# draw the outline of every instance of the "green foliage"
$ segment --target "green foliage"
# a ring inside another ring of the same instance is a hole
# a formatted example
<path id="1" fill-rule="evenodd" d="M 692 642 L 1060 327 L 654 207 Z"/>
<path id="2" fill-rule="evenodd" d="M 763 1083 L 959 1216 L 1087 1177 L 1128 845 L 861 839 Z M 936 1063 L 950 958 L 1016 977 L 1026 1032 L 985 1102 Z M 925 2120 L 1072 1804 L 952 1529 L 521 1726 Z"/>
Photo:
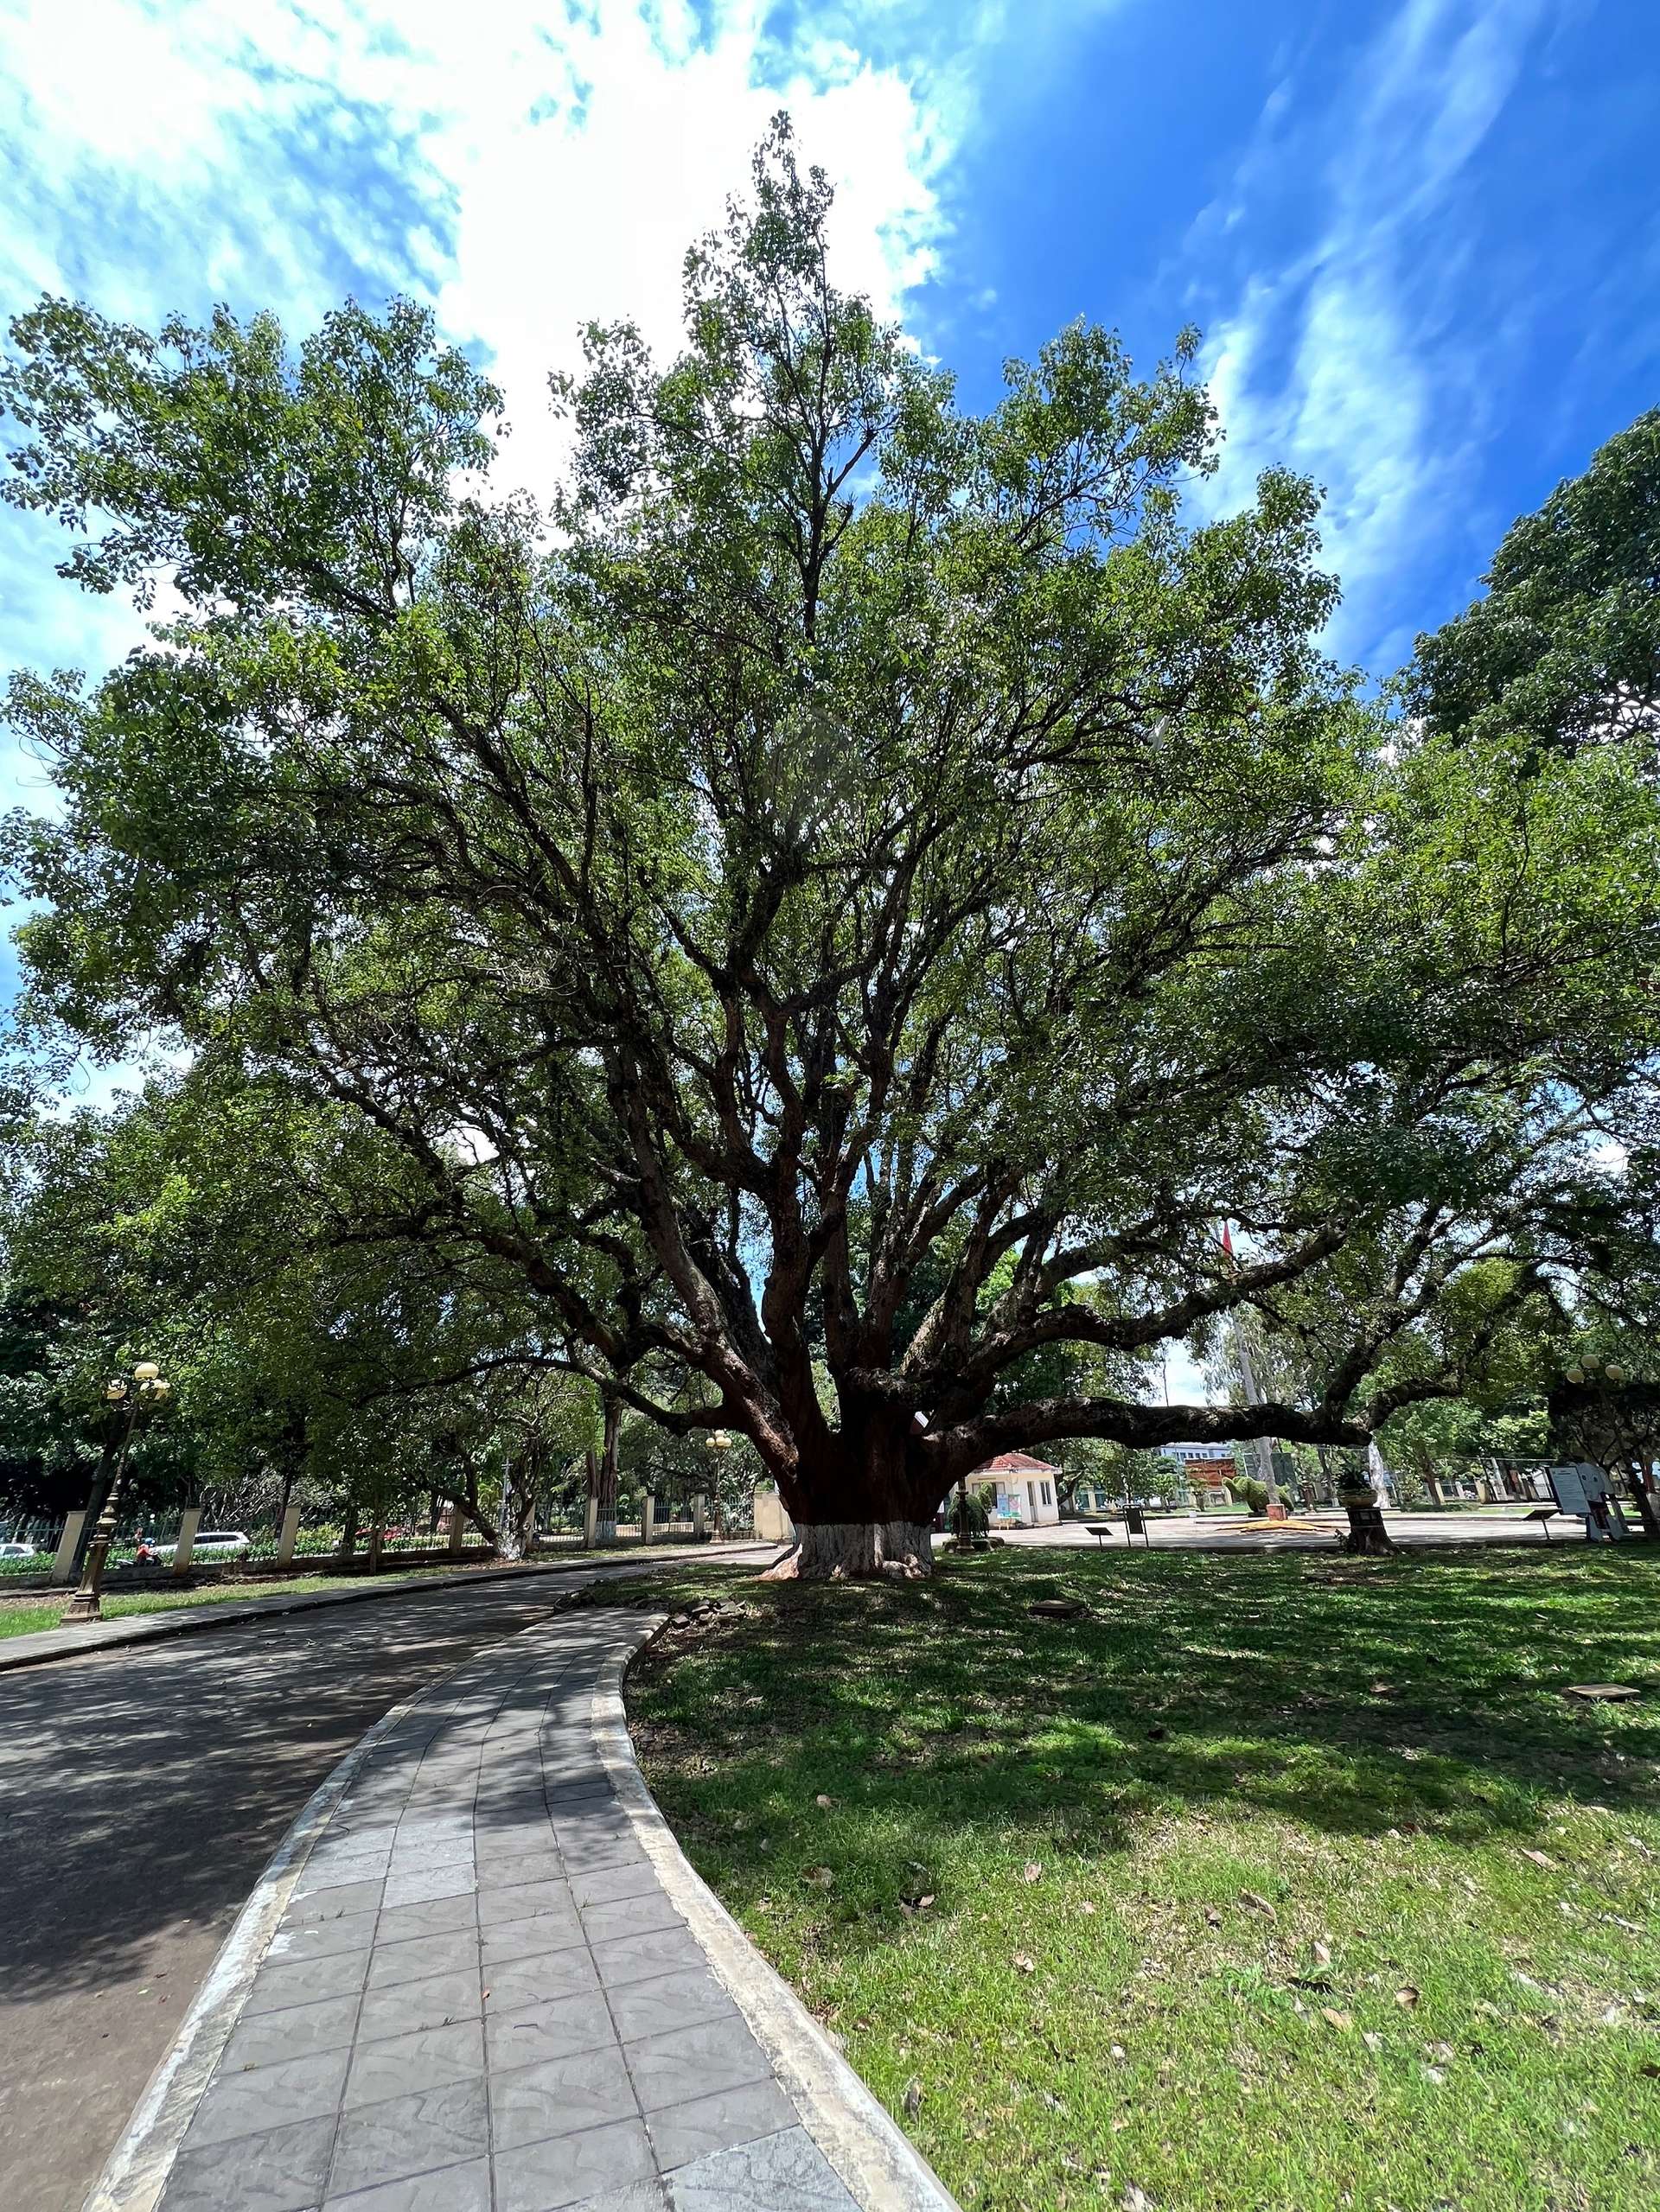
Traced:
<path id="1" fill-rule="evenodd" d="M 960 1542 L 967 1543 L 984 1536 L 989 1528 L 990 1511 L 983 1487 L 960 1486 L 952 1493 L 948 1509 L 948 1525 L 950 1532 Z"/>
<path id="2" fill-rule="evenodd" d="M 1137 1451 L 1210 1429 L 1150 1390 L 1156 1351 L 1248 1304 L 1298 1348 L 1286 1398 L 1243 1418 L 1280 1438 L 1356 1443 L 1419 1398 L 1511 1386 L 1507 1318 L 1543 1291 L 1587 1219 L 1625 1206 L 1591 1138 L 1627 1120 L 1657 1039 L 1660 823 L 1653 781 L 1618 743 L 1551 751 L 1473 716 L 1447 734 L 1396 730 L 1320 647 L 1336 586 L 1319 567 L 1314 488 L 1270 470 L 1242 513 L 1194 521 L 1181 495 L 1216 453 L 1191 333 L 1146 376 L 1097 328 L 1063 330 L 982 415 L 829 272 L 823 177 L 801 169 L 782 122 L 757 154 L 751 200 L 688 258 L 683 347 L 660 365 L 631 325 L 589 330 L 584 373 L 558 386 L 573 448 L 544 511 L 488 488 L 493 390 L 412 306 L 342 310 L 296 351 L 267 317 L 137 332 L 57 300 L 18 320 L 3 396 L 27 432 L 10 494 L 80 532 L 66 571 L 98 591 L 172 579 L 178 612 L 103 680 L 20 676 L 11 718 L 57 773 L 61 807 L 7 832 L 36 1035 L 65 1026 L 112 1054 L 154 1036 L 328 1129 L 326 1196 L 347 1229 L 293 1310 L 331 1380 L 311 1453 L 405 1484 L 437 1442 L 482 1499 L 505 1479 L 510 1410 L 484 1374 L 576 1367 L 672 1435 L 740 1432 L 801 1520 L 929 1516 L 957 1475 L 1004 1446 L 1099 1434 Z M 398 1379 L 477 1365 L 495 1364 L 412 1421 Z M 1219 1217 L 1249 1225 L 1237 1265 L 1216 1248 Z"/>
<path id="3" fill-rule="evenodd" d="M 1660 410 L 1650 410 L 1602 445 L 1582 476 L 1561 483 L 1540 511 L 1516 522 L 1497 549 L 1487 577 L 1488 595 L 1441 629 L 1421 639 L 1402 688 L 1408 710 L 1435 730 L 1465 738 L 1520 736 L 1542 750 L 1568 752 L 1635 739 L 1649 762 L 1660 726 L 1660 608 L 1654 586 L 1660 573 Z"/>

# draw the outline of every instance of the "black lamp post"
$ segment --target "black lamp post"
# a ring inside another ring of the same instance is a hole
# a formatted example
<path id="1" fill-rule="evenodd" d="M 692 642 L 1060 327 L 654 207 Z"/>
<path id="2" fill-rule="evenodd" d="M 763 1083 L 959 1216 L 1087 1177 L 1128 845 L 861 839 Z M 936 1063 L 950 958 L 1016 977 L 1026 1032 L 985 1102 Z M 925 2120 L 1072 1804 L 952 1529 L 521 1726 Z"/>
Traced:
<path id="1" fill-rule="evenodd" d="M 114 1536 L 119 1492 L 125 1470 L 131 1441 L 141 1415 L 168 1399 L 171 1387 L 154 1361 L 137 1363 L 131 1382 L 120 1378 L 107 1384 L 105 1395 L 112 1408 L 127 1407 L 127 1418 L 114 1470 L 92 1539 L 80 1584 L 61 1617 L 61 1625 L 87 1624 L 101 1618 L 100 1586 L 106 1558 Z"/>

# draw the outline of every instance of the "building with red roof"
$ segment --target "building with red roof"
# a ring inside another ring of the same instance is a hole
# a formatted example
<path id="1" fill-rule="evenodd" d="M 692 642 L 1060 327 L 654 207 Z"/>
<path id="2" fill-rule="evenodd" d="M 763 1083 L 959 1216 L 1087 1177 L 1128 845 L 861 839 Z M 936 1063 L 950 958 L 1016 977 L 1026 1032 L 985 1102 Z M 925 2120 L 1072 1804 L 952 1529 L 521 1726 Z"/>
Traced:
<path id="1" fill-rule="evenodd" d="M 983 1492 L 993 1519 L 1023 1526 L 1036 1526 L 1058 1522 L 1060 1516 L 1057 1486 L 1059 1468 L 1018 1450 L 999 1453 L 966 1476 L 968 1485 Z"/>

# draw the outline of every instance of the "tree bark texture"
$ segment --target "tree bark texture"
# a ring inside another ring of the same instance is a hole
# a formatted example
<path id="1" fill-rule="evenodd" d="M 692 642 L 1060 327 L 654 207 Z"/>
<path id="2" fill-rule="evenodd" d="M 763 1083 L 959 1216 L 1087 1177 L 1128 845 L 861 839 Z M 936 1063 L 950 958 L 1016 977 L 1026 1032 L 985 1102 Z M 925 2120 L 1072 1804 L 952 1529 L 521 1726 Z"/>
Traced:
<path id="1" fill-rule="evenodd" d="M 1387 1556 L 1395 1554 L 1398 1549 L 1387 1532 L 1381 1507 L 1373 1500 L 1363 1504 L 1344 1501 L 1350 1527 L 1343 1548 L 1347 1554 L 1357 1556 Z"/>
<path id="2" fill-rule="evenodd" d="M 1643 1479 L 1643 1469 L 1633 1464 L 1626 1472 L 1631 1501 L 1635 1506 L 1645 1533 L 1650 1539 L 1660 1539 L 1660 1514 L 1657 1514 L 1654 1494 Z"/>
<path id="3" fill-rule="evenodd" d="M 598 1459 L 596 1479 L 597 1518 L 595 1539 L 597 1544 L 614 1544 L 617 1539 L 618 1444 L 621 1407 L 616 1398 L 608 1397 L 604 1402 L 603 1444 Z"/>

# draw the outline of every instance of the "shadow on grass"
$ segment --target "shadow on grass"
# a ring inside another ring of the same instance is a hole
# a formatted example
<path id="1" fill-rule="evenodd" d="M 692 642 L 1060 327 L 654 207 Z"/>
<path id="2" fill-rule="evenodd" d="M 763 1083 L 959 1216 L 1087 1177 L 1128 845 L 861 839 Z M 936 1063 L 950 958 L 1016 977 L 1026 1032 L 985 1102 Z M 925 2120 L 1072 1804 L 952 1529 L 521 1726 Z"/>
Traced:
<path id="1" fill-rule="evenodd" d="M 740 1910 L 779 1878 L 771 1850 L 827 1794 L 850 1816 L 837 1825 L 838 1892 L 866 1905 L 898 1901 L 905 1868 L 887 1846 L 897 1830 L 922 1848 L 1008 1828 L 1082 1855 L 1128 1848 L 1149 1821 L 1211 1809 L 1281 1816 L 1338 1839 L 1416 1833 L 1456 1845 L 1535 1835 L 1553 1801 L 1653 1807 L 1660 1729 L 1660 1549 L 1340 1563 L 1319 1555 L 1048 1557 L 1009 1552 L 946 1567 L 931 1584 L 873 1587 L 759 1584 L 743 1593 L 744 1618 L 665 1641 L 631 1676 L 630 1705 L 654 1782 L 683 1836 Z M 1561 1694 L 1569 1684 L 1605 1679 L 1648 1686 L 1638 1705 L 1584 1705 Z M 1033 1600 L 1062 1593 L 1087 1602 L 1088 1617 L 1069 1622 L 1031 1618 Z"/>

